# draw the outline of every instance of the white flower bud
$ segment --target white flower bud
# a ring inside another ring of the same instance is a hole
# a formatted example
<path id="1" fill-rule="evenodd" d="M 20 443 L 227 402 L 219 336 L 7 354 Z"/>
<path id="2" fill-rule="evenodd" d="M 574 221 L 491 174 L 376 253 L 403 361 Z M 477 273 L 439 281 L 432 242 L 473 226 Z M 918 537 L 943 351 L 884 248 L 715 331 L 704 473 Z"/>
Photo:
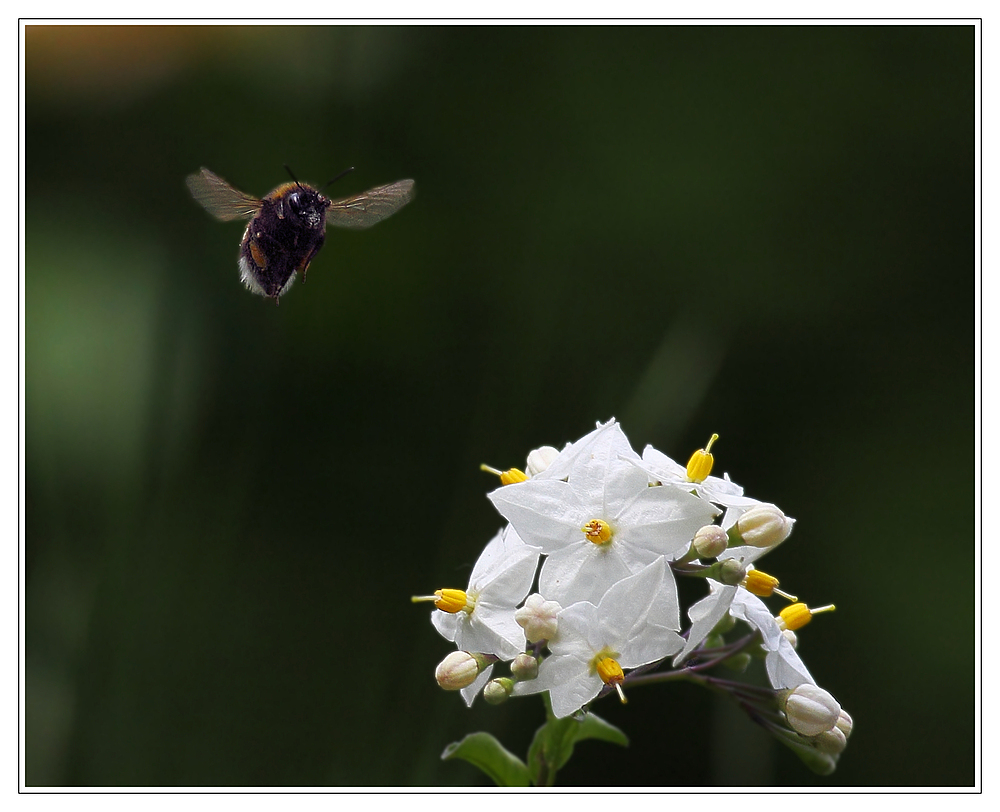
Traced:
<path id="1" fill-rule="evenodd" d="M 555 635 L 558 627 L 556 615 L 563 608 L 555 601 L 547 601 L 540 595 L 536 593 L 527 598 L 524 605 L 515 611 L 515 620 L 525 631 L 526 640 L 531 643 L 552 639 Z"/>
<path id="2" fill-rule="evenodd" d="M 760 548 L 769 548 L 775 546 L 785 540 L 790 533 L 795 520 L 788 517 L 778 508 L 770 504 L 761 504 L 753 507 L 742 514 L 736 524 L 737 533 L 745 544 Z"/>
<path id="3" fill-rule="evenodd" d="M 836 756 L 844 750 L 853 727 L 853 721 L 850 715 L 845 711 L 841 710 L 840 715 L 834 727 L 816 737 L 813 741 L 817 750 L 826 754 Z"/>
<path id="4" fill-rule="evenodd" d="M 538 658 L 526 653 L 520 653 L 512 662 L 510 668 L 512 675 L 520 681 L 536 679 L 538 672 Z"/>
<path id="5" fill-rule="evenodd" d="M 814 737 L 828 731 L 836 725 L 841 713 L 840 705 L 830 693 L 812 683 L 803 683 L 794 689 L 784 693 L 783 708 L 791 728 L 804 736 Z"/>
<path id="6" fill-rule="evenodd" d="M 483 668 L 489 663 L 485 662 L 484 658 L 464 651 L 456 651 L 448 655 L 436 668 L 435 677 L 440 687 L 446 690 L 459 690 L 472 684 Z"/>
<path id="7" fill-rule="evenodd" d="M 830 755 L 837 755 L 843 751 L 846 747 L 847 739 L 846 735 L 836 725 L 834 727 L 820 734 L 813 739 L 814 746 L 821 752 Z"/>
<path id="8" fill-rule="evenodd" d="M 724 584 L 732 586 L 740 584 L 746 578 L 746 567 L 742 564 L 742 559 L 729 558 L 722 562 L 719 571 L 719 581 Z"/>
<path id="9" fill-rule="evenodd" d="M 851 716 L 847 712 L 842 709 L 839 717 L 835 726 L 844 734 L 845 738 L 850 736 L 853 728 L 853 721 Z"/>
<path id="10" fill-rule="evenodd" d="M 513 680 L 506 678 L 498 678 L 488 681 L 483 690 L 483 695 L 484 699 L 488 704 L 495 705 L 501 704 L 509 698 L 512 692 L 513 686 Z"/>
<path id="11" fill-rule="evenodd" d="M 559 454 L 558 450 L 550 446 L 543 446 L 530 452 L 527 458 L 526 471 L 529 478 L 534 476 L 547 469 Z"/>
<path id="12" fill-rule="evenodd" d="M 698 530 L 694 537 L 693 546 L 699 557 L 705 559 L 716 557 L 726 550 L 728 543 L 728 536 L 725 530 L 717 525 L 707 525 Z"/>

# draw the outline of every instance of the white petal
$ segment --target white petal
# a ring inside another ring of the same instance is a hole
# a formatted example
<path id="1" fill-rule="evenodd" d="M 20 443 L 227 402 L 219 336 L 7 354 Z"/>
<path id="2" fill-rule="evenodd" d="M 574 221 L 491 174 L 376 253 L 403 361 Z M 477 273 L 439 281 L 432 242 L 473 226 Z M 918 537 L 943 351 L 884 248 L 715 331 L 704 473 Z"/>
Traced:
<path id="1" fill-rule="evenodd" d="M 532 585 L 540 554 L 540 549 L 521 544 L 505 554 L 491 570 L 487 572 L 478 580 L 475 576 L 470 583 L 470 592 L 476 592 L 476 612 L 483 603 L 498 606 L 508 606 L 512 609 L 526 597 Z"/>
<path id="2" fill-rule="evenodd" d="M 814 680 L 788 640 L 782 635 L 779 641 L 777 650 L 768 652 L 765 659 L 765 664 L 771 686 L 777 689 L 793 689 L 804 683 L 815 684 Z"/>
<path id="3" fill-rule="evenodd" d="M 576 460 L 581 454 L 588 453 L 590 448 L 602 434 L 612 431 L 617 424 L 613 417 L 606 424 L 598 424 L 596 429 L 592 431 L 576 442 L 567 445 L 546 470 L 539 473 L 532 479 L 546 479 L 560 480 L 568 478 Z"/>
<path id="4" fill-rule="evenodd" d="M 683 552 L 701 527 L 712 522 L 719 511 L 706 500 L 668 488 L 645 486 L 618 515 L 612 518 L 613 526 L 621 535 L 621 543 L 640 547 L 655 555 L 665 555 L 671 558 Z"/>
<path id="5" fill-rule="evenodd" d="M 513 528 L 509 525 L 497 533 L 485 547 L 473 568 L 469 581 L 470 587 L 482 589 L 484 585 L 488 583 L 498 574 L 502 573 L 508 566 L 510 562 L 531 553 L 525 551 L 526 545 Z"/>
<path id="6" fill-rule="evenodd" d="M 617 648 L 634 636 L 647 621 L 649 610 L 655 599 L 665 576 L 665 561 L 660 557 L 636 574 L 620 580 L 609 588 L 600 601 L 599 610 L 602 628 L 609 638 L 603 643 Z"/>
<path id="7" fill-rule="evenodd" d="M 434 626 L 443 637 L 448 640 L 454 642 L 458 627 L 458 617 L 454 614 L 435 609 L 431 612 L 431 621 Z"/>
<path id="8" fill-rule="evenodd" d="M 533 693 L 548 689 L 554 715 L 558 718 L 569 716 L 582 708 L 582 706 L 597 696 L 603 684 L 597 674 L 590 674 L 588 664 L 573 657 L 551 656 L 540 664 L 538 677 L 534 680 L 516 684 L 514 694 Z"/>
<path id="9" fill-rule="evenodd" d="M 578 456 L 571 471 L 569 479 L 581 502 L 592 509 L 600 512 L 598 518 L 616 512 L 621 504 L 631 499 L 633 495 L 647 485 L 647 476 L 632 463 L 639 457 L 632 449 L 618 424 L 597 436 L 587 452 Z"/>
<path id="10" fill-rule="evenodd" d="M 474 682 L 465 688 L 460 690 L 461 694 L 468 707 L 471 707 L 476 697 L 488 681 L 493 669 L 493 665 L 490 665 L 479 674 Z"/>
<path id="11" fill-rule="evenodd" d="M 514 611 L 513 606 L 506 610 L 506 615 L 500 612 L 480 611 L 479 606 L 471 615 L 460 611 L 454 641 L 458 649 L 478 653 L 494 654 L 504 660 L 510 660 L 523 650 L 525 644 L 523 630 L 515 622 L 513 616 Z"/>
<path id="12" fill-rule="evenodd" d="M 546 555 L 582 538 L 581 526 L 593 518 L 579 501 L 570 485 L 564 481 L 531 479 L 527 481 L 501 487 L 487 495 L 497 509 L 511 524 L 517 533 L 527 544 L 539 547 Z"/>
<path id="13" fill-rule="evenodd" d="M 613 543 L 609 548 L 590 543 L 580 532 L 580 541 L 571 546 L 554 552 L 545 559 L 539 578 L 539 592 L 548 599 L 557 601 L 565 607 L 577 601 L 589 601 L 595 604 L 599 602 L 609 587 L 632 574 Z"/>
<path id="14" fill-rule="evenodd" d="M 741 587 L 736 593 L 730 611 L 732 615 L 747 622 L 751 627 L 760 631 L 762 635 L 762 646 L 769 651 L 776 651 L 783 636 L 772 613 L 761 599 Z"/>
<path id="15" fill-rule="evenodd" d="M 711 594 L 692 605 L 688 611 L 688 615 L 693 623 L 683 650 L 675 657 L 673 663 L 675 667 L 684 661 L 692 651 L 696 649 L 728 612 L 734 597 L 739 587 L 722 585 L 715 581 L 709 580 Z"/>

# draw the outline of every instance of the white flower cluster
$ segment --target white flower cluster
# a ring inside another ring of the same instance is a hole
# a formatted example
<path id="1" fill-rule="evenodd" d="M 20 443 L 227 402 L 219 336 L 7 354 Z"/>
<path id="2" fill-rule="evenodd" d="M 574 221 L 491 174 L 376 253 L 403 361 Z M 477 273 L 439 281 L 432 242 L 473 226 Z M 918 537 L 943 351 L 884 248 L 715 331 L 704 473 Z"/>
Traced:
<path id="1" fill-rule="evenodd" d="M 547 446 L 529 454 L 525 473 L 515 469 L 500 474 L 502 485 L 488 496 L 508 524 L 486 546 L 465 589 L 444 589 L 418 600 L 433 600 L 437 608 L 431 617 L 436 630 L 460 649 L 440 665 L 437 678 L 443 688 L 459 690 L 469 705 L 482 688 L 487 701 L 499 702 L 509 697 L 548 691 L 553 714 L 559 718 L 580 712 L 598 695 L 613 691 L 625 702 L 624 687 L 638 679 L 653 681 L 650 671 L 670 659 L 673 667 L 695 676 L 700 664 L 713 659 L 712 634 L 735 619 L 747 623 L 756 634 L 753 647 L 764 652 L 778 734 L 795 739 L 792 745 L 810 747 L 833 765 L 850 732 L 851 720 L 828 693 L 817 687 L 795 650 L 795 632 L 818 611 L 794 602 L 775 617 L 761 598 L 775 593 L 796 600 L 776 589 L 777 580 L 754 568 L 754 562 L 789 536 L 794 522 L 774 506 L 749 498 L 730 479 L 711 476 L 711 443 L 693 455 L 686 468 L 648 445 L 641 456 L 633 451 L 619 424 L 612 420 L 560 451 Z M 704 577 L 710 593 L 689 608 L 690 626 L 683 634 L 675 573 Z M 511 676 L 490 680 L 497 661 L 511 662 Z"/>

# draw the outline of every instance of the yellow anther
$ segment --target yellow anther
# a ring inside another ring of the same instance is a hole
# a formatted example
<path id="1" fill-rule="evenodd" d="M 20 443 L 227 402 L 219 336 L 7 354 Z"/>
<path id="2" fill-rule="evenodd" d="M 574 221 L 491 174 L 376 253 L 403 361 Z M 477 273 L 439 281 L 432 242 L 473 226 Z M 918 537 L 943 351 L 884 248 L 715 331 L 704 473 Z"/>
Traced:
<path id="1" fill-rule="evenodd" d="M 621 703 L 626 704 L 627 700 L 621 685 L 624 680 L 624 673 L 619 663 L 613 657 L 603 657 L 596 663 L 596 670 L 598 675 L 605 684 L 613 685 L 618 693 Z"/>
<path id="2" fill-rule="evenodd" d="M 518 469 L 512 468 L 504 472 L 481 463 L 481 470 L 491 473 L 499 477 L 502 485 L 507 485 L 526 481 L 528 478 L 526 474 Z"/>
<path id="3" fill-rule="evenodd" d="M 441 610 L 453 614 L 463 610 L 471 612 L 475 604 L 464 590 L 450 589 L 440 589 L 435 591 L 436 600 L 434 605 Z"/>
<path id="4" fill-rule="evenodd" d="M 823 612 L 832 611 L 835 609 L 835 605 L 830 605 L 811 610 L 803 603 L 796 602 L 782 610 L 777 618 L 779 627 L 785 630 L 795 631 L 809 623 L 813 615 Z"/>
<path id="5" fill-rule="evenodd" d="M 797 597 L 793 596 L 776 588 L 779 583 L 778 579 L 759 570 L 753 569 L 748 572 L 742 584 L 749 592 L 760 597 L 769 597 L 773 594 L 777 594 L 793 602 L 797 601 Z"/>
<path id="6" fill-rule="evenodd" d="M 710 453 L 710 449 L 715 441 L 719 438 L 719 434 L 713 434 L 704 449 L 699 449 L 692 454 L 687 465 L 686 472 L 689 481 L 697 483 L 701 483 L 710 475 L 714 461 L 713 455 Z"/>
<path id="7" fill-rule="evenodd" d="M 613 533 L 608 523 L 600 519 L 593 519 L 580 529 L 586 536 L 588 540 L 596 544 L 604 544 L 611 540 Z"/>

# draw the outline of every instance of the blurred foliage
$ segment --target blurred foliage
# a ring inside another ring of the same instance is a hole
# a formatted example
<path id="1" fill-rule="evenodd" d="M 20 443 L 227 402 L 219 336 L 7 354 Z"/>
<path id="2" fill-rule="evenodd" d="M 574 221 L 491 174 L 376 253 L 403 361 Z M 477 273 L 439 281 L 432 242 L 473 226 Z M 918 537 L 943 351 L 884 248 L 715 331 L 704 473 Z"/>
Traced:
<path id="1" fill-rule="evenodd" d="M 496 485 L 478 465 L 518 466 L 532 447 L 571 441 L 615 415 L 638 451 L 649 442 L 682 461 L 715 430 L 717 469 L 798 519 L 794 535 L 767 567 L 810 604 L 838 604 L 800 636 L 804 661 L 855 718 L 855 733 L 835 775 L 818 779 L 737 711 L 687 685 L 653 688 L 598 710 L 631 738 L 628 751 L 586 742 L 558 777 L 563 785 L 967 786 L 974 782 L 975 520 L 975 30 L 970 26 L 162 26 L 28 26 L 25 31 L 26 772 L 28 785 L 415 786 L 483 783 L 472 766 L 439 760 L 445 744 L 485 729 L 521 754 L 544 717 L 540 701 L 470 709 L 435 687 L 432 668 L 450 650 L 408 596 L 463 581 L 500 521 L 483 495 Z M 417 179 L 416 202 L 369 232 L 332 232 L 309 273 L 277 306 L 240 288 L 235 257 L 243 225 L 216 223 L 188 197 L 183 176 L 205 165 L 245 191 L 261 196 L 287 178 L 281 164 L 319 184 L 352 164 L 358 169 L 333 187 L 344 195 L 407 176 Z M 944 554 L 950 580 L 929 577 Z"/>

